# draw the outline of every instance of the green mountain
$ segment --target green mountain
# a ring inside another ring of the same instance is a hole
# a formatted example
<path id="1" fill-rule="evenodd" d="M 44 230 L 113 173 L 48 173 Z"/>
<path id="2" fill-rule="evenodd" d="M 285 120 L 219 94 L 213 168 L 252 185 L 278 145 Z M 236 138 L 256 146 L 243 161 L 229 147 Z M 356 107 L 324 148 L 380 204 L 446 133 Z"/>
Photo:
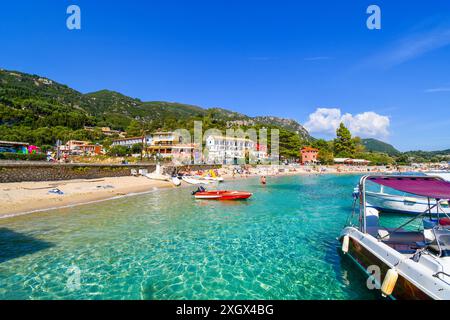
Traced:
<path id="1" fill-rule="evenodd" d="M 273 117 L 258 117 L 254 118 L 235 112 L 220 108 L 207 109 L 187 104 L 159 101 L 144 102 L 139 99 L 126 96 L 117 92 L 105 90 L 84 94 L 52 80 L 41 76 L 0 69 L 0 135 L 3 140 L 25 141 L 38 144 L 53 144 L 56 139 L 66 140 L 71 139 L 89 139 L 95 141 L 99 141 L 104 138 L 98 134 L 87 133 L 83 126 L 108 126 L 114 129 L 125 130 L 133 122 L 138 122 L 148 131 L 159 129 L 172 130 L 179 128 L 192 128 L 193 121 L 202 119 L 204 129 L 213 128 L 224 129 L 236 126 L 265 126 L 279 128 L 297 136 L 303 141 L 312 139 L 304 128 L 296 121 Z"/>
<path id="2" fill-rule="evenodd" d="M 260 117 L 255 117 L 254 120 L 259 123 L 268 125 L 272 124 L 273 125 L 279 126 L 289 131 L 292 131 L 297 133 L 304 140 L 311 141 L 312 139 L 307 130 L 301 125 L 296 121 L 292 119 L 288 119 L 270 116 L 258 116 Z"/>
<path id="3" fill-rule="evenodd" d="M 362 139 L 362 143 L 365 147 L 367 151 L 372 152 L 378 152 L 387 154 L 391 156 L 397 156 L 402 153 L 390 144 L 381 141 L 376 139 L 368 138 L 370 139 Z"/>
<path id="4" fill-rule="evenodd" d="M 450 149 L 446 149 L 448 150 L 432 151 L 420 151 L 422 150 L 415 151 L 411 151 L 405 152 L 402 156 L 410 162 L 446 162 L 450 161 Z"/>

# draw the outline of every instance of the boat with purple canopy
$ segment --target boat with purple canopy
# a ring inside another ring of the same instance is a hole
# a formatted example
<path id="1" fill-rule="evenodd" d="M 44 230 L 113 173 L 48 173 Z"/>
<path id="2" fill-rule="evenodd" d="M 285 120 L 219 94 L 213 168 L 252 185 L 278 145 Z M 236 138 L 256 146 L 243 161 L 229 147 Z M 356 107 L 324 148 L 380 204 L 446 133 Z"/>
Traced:
<path id="1" fill-rule="evenodd" d="M 449 225 L 450 217 L 441 207 L 441 200 L 450 200 L 450 183 L 438 177 L 422 176 L 400 176 L 368 175 L 361 178 L 358 187 L 358 196 L 354 198 L 354 208 L 339 238 L 342 252 L 346 256 L 350 258 L 370 275 L 374 288 L 381 290 L 383 296 L 395 299 L 427 299 L 450 300 L 450 229 Z M 381 225 L 379 217 L 379 211 L 367 201 L 367 181 L 373 183 L 418 196 L 427 199 L 427 209 L 395 228 L 386 228 Z M 421 228 L 411 231 L 407 226 L 418 219 L 422 219 Z"/>
<path id="2" fill-rule="evenodd" d="M 430 199 L 413 193 L 416 190 L 410 190 L 410 185 L 406 190 L 410 191 L 399 190 L 394 187 L 398 186 L 392 181 L 388 180 L 387 184 L 379 183 L 380 190 L 377 192 L 366 190 L 366 200 L 371 206 L 382 212 L 418 215 L 428 209 L 430 205 L 435 206 L 436 211 L 438 209 L 437 203 L 438 201 L 440 210 L 450 215 L 450 208 L 448 199 L 441 199 L 437 200 L 433 198 Z M 395 189 L 403 192 L 403 194 L 393 194 L 393 192 L 386 192 L 386 187 L 389 189 Z M 438 214 L 435 210 L 432 214 Z"/>

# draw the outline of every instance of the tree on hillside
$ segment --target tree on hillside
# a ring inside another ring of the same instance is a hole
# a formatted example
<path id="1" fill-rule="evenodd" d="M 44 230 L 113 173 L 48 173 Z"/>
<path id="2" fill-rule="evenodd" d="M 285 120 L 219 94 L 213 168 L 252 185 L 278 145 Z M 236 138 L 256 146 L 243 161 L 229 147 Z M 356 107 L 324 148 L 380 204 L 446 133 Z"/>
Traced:
<path id="1" fill-rule="evenodd" d="M 364 153 L 366 152 L 366 148 L 363 143 L 361 138 L 359 137 L 355 137 L 352 139 L 354 144 L 355 148 L 354 152 L 357 153 Z"/>
<path id="2" fill-rule="evenodd" d="M 333 146 L 333 142 L 331 141 L 327 141 L 323 139 L 318 139 L 314 141 L 313 140 L 312 146 L 315 148 L 319 149 L 318 158 L 319 162 L 323 164 L 333 164 L 334 160 Z"/>
<path id="3" fill-rule="evenodd" d="M 294 132 L 288 131 L 284 129 L 280 128 L 279 131 L 279 147 L 280 157 L 287 159 L 295 159 L 299 158 L 299 152 L 302 145 L 302 142 L 298 134 Z"/>
<path id="4" fill-rule="evenodd" d="M 372 165 L 389 165 L 394 163 L 395 162 L 393 158 L 388 155 L 383 153 L 373 152 L 368 152 L 361 154 L 356 155 L 360 158 L 363 158 L 371 162 Z"/>
<path id="5" fill-rule="evenodd" d="M 143 150 L 143 144 L 141 143 L 136 143 L 138 144 L 133 144 L 131 148 L 131 152 L 134 154 L 141 154 Z"/>
<path id="6" fill-rule="evenodd" d="M 108 152 L 109 155 L 112 156 L 126 156 L 129 154 L 130 150 L 130 149 L 125 146 L 116 145 L 116 146 L 111 147 Z"/>
<path id="7" fill-rule="evenodd" d="M 350 131 L 346 128 L 342 121 L 339 127 L 336 132 L 337 137 L 334 140 L 334 154 L 339 157 L 350 157 L 355 153 L 356 149 L 355 142 L 352 138 Z"/>
<path id="8" fill-rule="evenodd" d="M 135 120 L 132 120 L 126 130 L 127 134 L 127 136 L 131 137 L 140 136 L 143 134 L 143 129 L 142 125 L 139 121 Z"/>

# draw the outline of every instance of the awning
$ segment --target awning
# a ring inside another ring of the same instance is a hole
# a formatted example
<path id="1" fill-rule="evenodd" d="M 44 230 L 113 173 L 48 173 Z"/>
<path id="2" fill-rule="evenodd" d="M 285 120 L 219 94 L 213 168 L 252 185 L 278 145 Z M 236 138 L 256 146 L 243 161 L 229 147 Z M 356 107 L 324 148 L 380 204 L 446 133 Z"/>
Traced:
<path id="1" fill-rule="evenodd" d="M 397 176 L 393 177 L 387 176 L 374 176 L 366 178 L 367 180 L 385 186 L 401 191 L 409 193 L 420 196 L 427 197 L 435 199 L 450 199 L 450 182 L 445 181 L 435 177 L 410 177 L 406 176 L 402 177 Z"/>

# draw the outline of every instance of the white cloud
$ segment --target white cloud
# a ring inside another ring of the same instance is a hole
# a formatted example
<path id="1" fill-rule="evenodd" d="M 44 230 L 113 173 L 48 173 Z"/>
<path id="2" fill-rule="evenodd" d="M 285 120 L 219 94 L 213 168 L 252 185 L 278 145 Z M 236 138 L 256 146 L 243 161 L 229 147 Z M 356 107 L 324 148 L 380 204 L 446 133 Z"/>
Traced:
<path id="1" fill-rule="evenodd" d="M 393 43 L 388 47 L 379 51 L 364 61 L 362 65 L 373 65 L 379 67 L 388 68 L 396 66 L 417 58 L 439 49 L 446 47 L 450 45 L 450 28 L 441 26 L 430 30 L 409 34 L 405 37 L 400 39 Z"/>
<path id="2" fill-rule="evenodd" d="M 309 115 L 309 120 L 305 123 L 305 127 L 309 132 L 314 133 L 320 133 L 331 134 L 335 133 L 336 129 L 339 125 L 341 121 L 341 113 L 340 109 L 335 108 L 329 109 L 331 108 L 318 108 L 315 112 Z"/>
<path id="3" fill-rule="evenodd" d="M 425 90 L 426 93 L 431 93 L 446 92 L 450 92 L 450 87 L 437 87 L 439 88 L 434 88 Z"/>
<path id="4" fill-rule="evenodd" d="M 341 122 L 343 122 L 351 132 L 355 136 L 365 137 L 386 138 L 389 134 L 390 119 L 386 116 L 380 115 L 371 111 L 353 115 L 349 113 L 342 114 L 341 110 L 337 108 L 318 108 L 315 112 L 309 115 L 309 120 L 306 122 L 305 127 L 310 133 L 320 133 L 328 135 L 334 135 Z"/>

